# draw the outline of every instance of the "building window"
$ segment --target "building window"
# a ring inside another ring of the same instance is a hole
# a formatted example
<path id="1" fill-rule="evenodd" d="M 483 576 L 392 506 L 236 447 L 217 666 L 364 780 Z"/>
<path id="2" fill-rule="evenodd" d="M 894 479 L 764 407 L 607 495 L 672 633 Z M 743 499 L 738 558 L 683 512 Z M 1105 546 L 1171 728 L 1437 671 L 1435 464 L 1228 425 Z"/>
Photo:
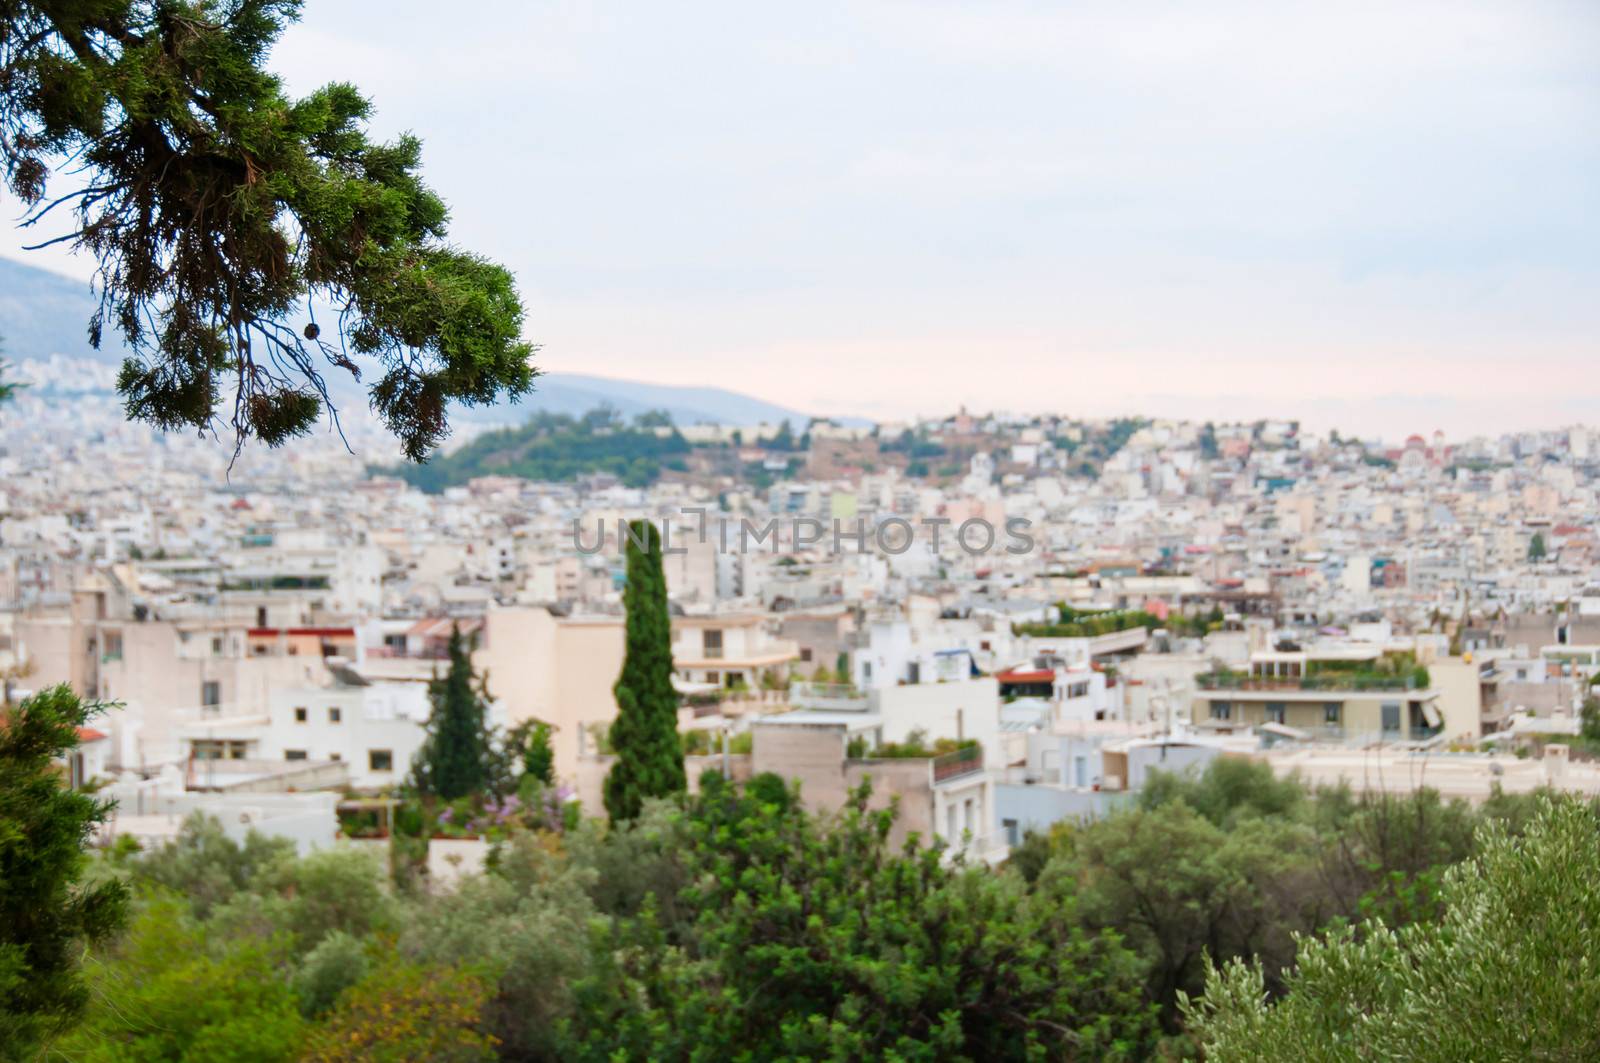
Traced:
<path id="1" fill-rule="evenodd" d="M 369 770 L 375 772 L 388 772 L 393 770 L 393 757 L 392 750 L 386 749 L 370 749 L 369 754 Z"/>
<path id="2" fill-rule="evenodd" d="M 211 651 L 213 656 L 219 657 L 223 655 L 223 639 L 219 636 L 214 636 L 211 640 Z"/>
<path id="3" fill-rule="evenodd" d="M 339 752 L 332 752 L 329 756 L 331 761 L 337 762 L 342 760 L 342 754 Z"/>
<path id="4" fill-rule="evenodd" d="M 799 653 L 800 653 L 799 660 L 802 662 L 810 662 L 812 659 L 812 651 L 810 647 L 801 647 Z"/>
<path id="5" fill-rule="evenodd" d="M 308 720 L 308 709 L 305 707 L 295 707 L 293 711 L 294 713 L 294 721 L 297 723 L 306 723 Z"/>
<path id="6" fill-rule="evenodd" d="M 202 682 L 201 699 L 202 706 L 210 708 L 219 706 L 221 702 L 219 681 L 209 680 Z"/>
<path id="7" fill-rule="evenodd" d="M 953 843 L 959 838 L 958 819 L 959 807 L 953 803 L 947 806 L 947 821 L 946 840 Z"/>
<path id="8" fill-rule="evenodd" d="M 708 659 L 720 659 L 723 655 L 723 631 L 719 629 L 706 629 L 703 633 L 704 656 Z"/>
<path id="9" fill-rule="evenodd" d="M 191 754 L 195 760 L 210 760 L 227 759 L 240 760 L 245 759 L 247 751 L 247 742 L 240 740 L 207 740 L 201 739 L 192 741 Z"/>
<path id="10" fill-rule="evenodd" d="M 720 684 L 721 680 L 721 673 L 717 671 L 707 671 L 705 674 L 705 682 L 709 684 Z"/>
<path id="11" fill-rule="evenodd" d="M 285 750 L 285 761 L 304 761 L 308 759 L 307 750 Z"/>
<path id="12" fill-rule="evenodd" d="M 1337 702 L 1330 702 L 1324 704 L 1324 720 L 1326 725 L 1337 726 L 1342 724 L 1342 704 Z"/>
<path id="13" fill-rule="evenodd" d="M 1281 725 L 1285 723 L 1286 707 L 1285 703 L 1272 702 L 1268 702 L 1265 708 L 1265 719 L 1269 722 Z"/>
<path id="14" fill-rule="evenodd" d="M 1226 701 L 1214 701 L 1210 703 L 1209 713 L 1212 720 L 1227 720 L 1231 719 L 1231 703 Z"/>
<path id="15" fill-rule="evenodd" d="M 342 722 L 342 710 L 338 707 L 329 707 L 328 712 L 328 719 L 331 724 L 337 724 Z"/>
<path id="16" fill-rule="evenodd" d="M 1398 702 L 1384 702 L 1381 706 L 1381 720 L 1382 730 L 1387 733 L 1396 733 L 1400 731 L 1400 719 L 1401 707 Z"/>
<path id="17" fill-rule="evenodd" d="M 1008 845 L 1014 847 L 1019 846 L 1021 843 L 1019 824 L 1017 820 L 1013 819 L 1003 819 L 1002 824 Z"/>

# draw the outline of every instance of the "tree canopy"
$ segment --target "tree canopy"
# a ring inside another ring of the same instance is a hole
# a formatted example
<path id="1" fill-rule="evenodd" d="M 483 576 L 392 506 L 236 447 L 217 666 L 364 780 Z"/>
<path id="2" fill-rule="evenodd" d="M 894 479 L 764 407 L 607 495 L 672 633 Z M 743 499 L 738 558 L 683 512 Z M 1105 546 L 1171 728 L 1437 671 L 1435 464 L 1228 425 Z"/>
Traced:
<path id="1" fill-rule="evenodd" d="M 128 930 L 91 947 L 89 1007 L 75 1028 L 52 1044 L 52 1056 L 80 1061 L 382 1059 L 541 1060 L 682 1059 L 1121 1060 L 1232 1059 L 1594 1059 L 1600 988 L 1587 957 L 1600 913 L 1591 871 L 1600 854 L 1594 807 L 1569 798 L 1495 796 L 1477 808 L 1426 793 L 1405 797 L 1310 791 L 1260 765 L 1240 764 L 1164 784 L 1162 795 L 1093 823 L 1064 822 L 1018 847 L 1009 867 L 970 866 L 935 845 L 892 842 L 895 810 L 858 788 L 832 813 L 807 809 L 793 785 L 767 773 L 740 785 L 707 773 L 697 794 L 643 800 L 634 819 L 548 818 L 534 807 L 506 822 L 483 873 L 463 876 L 450 891 L 397 891 L 371 854 L 338 848 L 298 857 L 290 843 L 232 839 L 218 824 L 193 819 L 174 841 L 144 854 L 119 846 L 96 861 L 89 880 L 124 879 L 134 896 Z"/>
<path id="2" fill-rule="evenodd" d="M 56 761 L 78 745 L 78 731 L 95 711 L 64 685 L 45 690 L 13 707 L 0 706 L 0 1032 L 0 1059 L 29 1059 L 42 1042 L 70 1027 L 88 1006 L 90 994 L 79 969 L 83 943 L 106 938 L 123 920 L 127 894 L 120 882 L 83 883 L 84 849 L 91 834 L 110 812 L 110 805 L 69 787 Z"/>
<path id="3" fill-rule="evenodd" d="M 1395 928 L 1381 918 L 1301 941 L 1296 964 L 1286 979 L 1287 994 L 1275 1003 L 1267 1001 L 1260 965 L 1240 959 L 1208 972 L 1204 998 L 1184 1005 L 1209 1059 L 1292 1059 L 1333 1063 L 1370 1059 L 1585 1060 L 1600 1058 L 1600 975 L 1593 961 L 1594 938 L 1600 930 L 1600 891 L 1593 886 L 1593 870 L 1600 862 L 1600 818 L 1592 805 L 1564 796 L 1547 798 L 1521 839 L 1493 818 L 1479 826 L 1478 854 L 1444 872 L 1441 894 L 1443 917 Z"/>
<path id="4" fill-rule="evenodd" d="M 797 793 L 775 775 L 757 776 L 741 789 L 708 772 L 682 823 L 676 849 L 685 867 L 676 921 L 666 925 L 650 907 L 597 936 L 592 976 L 577 983 L 570 1058 L 995 1060 L 1002 1059 L 1108 1060 L 1145 1058 L 1158 1039 L 1151 1009 L 1140 999 L 1138 961 L 1116 936 L 1088 933 L 1075 918 L 1071 894 L 1026 890 L 1018 877 L 948 863 L 939 849 L 893 846 L 888 839 L 895 812 L 869 809 L 870 787 L 856 789 L 837 818 L 807 814 Z"/>
<path id="5" fill-rule="evenodd" d="M 531 347 L 521 339 L 523 308 L 508 270 L 448 243 L 446 204 L 419 179 L 420 141 L 409 134 L 387 143 L 370 140 L 364 127 L 372 104 L 350 84 L 333 83 L 295 100 L 265 65 L 269 49 L 300 10 L 301 0 L 0 0 L 0 164 L 32 227 L 61 210 L 71 217 L 69 232 L 54 238 L 94 256 L 100 307 L 86 325 L 96 347 L 110 327 L 132 348 L 117 382 L 129 415 L 165 429 L 230 426 L 239 447 L 252 437 L 272 446 L 306 433 L 332 405 L 323 372 L 328 366 L 360 379 L 359 357 L 377 363 L 367 398 L 413 462 L 423 460 L 448 433 L 448 403 L 481 404 L 524 394 L 532 386 Z M 318 306 L 332 316 L 327 328 L 313 320 Z"/>

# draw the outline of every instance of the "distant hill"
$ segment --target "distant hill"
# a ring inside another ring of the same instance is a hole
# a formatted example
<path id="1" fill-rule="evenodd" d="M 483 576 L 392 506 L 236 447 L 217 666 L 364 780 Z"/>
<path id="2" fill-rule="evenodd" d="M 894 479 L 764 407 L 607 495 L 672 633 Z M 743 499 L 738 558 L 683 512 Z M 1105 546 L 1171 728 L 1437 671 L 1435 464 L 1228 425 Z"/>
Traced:
<path id="1" fill-rule="evenodd" d="M 658 431 L 646 417 L 643 424 L 597 409 L 576 417 L 542 409 L 521 426 L 482 433 L 455 450 L 436 455 L 422 465 L 405 464 L 372 470 L 399 477 L 430 494 L 487 475 L 515 476 L 542 482 L 566 482 L 585 474 L 606 472 L 632 487 L 653 484 L 664 468 L 687 471 L 685 459 L 691 448 L 681 435 L 663 424 Z"/>
<path id="2" fill-rule="evenodd" d="M 800 427 L 807 423 L 809 416 L 799 411 L 720 388 L 659 385 L 578 374 L 552 373 L 537 379 L 533 396 L 524 399 L 522 405 L 533 409 L 579 416 L 603 404 L 609 404 L 628 417 L 653 410 L 666 410 L 678 426 L 708 423 L 738 425 L 775 424 L 788 419 Z"/>
<path id="3" fill-rule="evenodd" d="M 793 421 L 797 428 L 807 423 L 808 414 L 721 388 L 661 385 L 570 373 L 552 373 L 538 378 L 534 392 L 519 403 L 472 410 L 460 409 L 454 415 L 461 423 L 516 425 L 540 411 L 577 417 L 606 404 L 627 417 L 654 410 L 665 410 L 678 425 L 709 423 L 747 425 Z M 5 359 L 18 362 L 47 359 L 57 354 L 119 366 L 127 351 L 112 330 L 107 330 L 101 350 L 95 351 L 87 341 L 87 322 L 98 305 L 87 284 L 13 260 L 0 258 L 0 345 Z M 350 403 L 352 382 L 342 373 L 332 373 L 327 379 L 345 405 Z"/>
<path id="4" fill-rule="evenodd" d="M 0 257 L 0 348 L 5 359 L 13 361 L 44 360 L 54 354 L 86 358 L 110 364 L 121 364 L 126 348 L 109 329 L 99 352 L 90 346 L 87 332 L 89 319 L 98 305 L 87 283 Z"/>

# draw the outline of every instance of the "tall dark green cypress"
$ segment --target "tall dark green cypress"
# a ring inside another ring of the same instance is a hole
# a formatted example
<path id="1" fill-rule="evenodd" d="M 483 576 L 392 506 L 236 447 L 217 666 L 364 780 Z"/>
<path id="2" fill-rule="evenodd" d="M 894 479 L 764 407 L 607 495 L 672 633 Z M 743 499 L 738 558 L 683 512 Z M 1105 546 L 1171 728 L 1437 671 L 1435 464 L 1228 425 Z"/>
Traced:
<path id="1" fill-rule="evenodd" d="M 672 685 L 671 630 L 659 532 L 650 521 L 632 521 L 627 539 L 627 578 L 624 596 L 626 615 L 626 647 L 622 671 L 613 689 L 619 711 L 609 733 L 616 758 L 605 785 L 605 805 L 613 822 L 637 818 L 644 799 L 681 793 L 687 790 L 682 748 L 677 729 L 678 698 Z"/>
<path id="2" fill-rule="evenodd" d="M 449 801 L 488 790 L 495 756 L 487 716 L 487 692 L 483 684 L 475 682 L 468 646 L 458 627 L 453 627 L 449 643 L 449 672 L 432 680 L 428 688 L 431 708 L 426 737 L 413 762 L 413 784 L 420 793 Z"/>

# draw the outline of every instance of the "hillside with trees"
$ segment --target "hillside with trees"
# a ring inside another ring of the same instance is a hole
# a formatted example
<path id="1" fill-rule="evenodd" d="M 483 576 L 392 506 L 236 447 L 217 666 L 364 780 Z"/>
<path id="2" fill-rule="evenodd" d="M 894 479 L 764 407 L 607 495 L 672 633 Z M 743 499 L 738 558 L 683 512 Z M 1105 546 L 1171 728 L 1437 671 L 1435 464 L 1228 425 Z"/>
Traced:
<path id="1" fill-rule="evenodd" d="M 520 427 L 483 433 L 452 452 L 433 454 L 424 464 L 373 470 L 400 477 L 422 490 L 435 493 L 486 475 L 516 476 L 536 481 L 561 482 L 596 473 L 611 474 L 629 486 L 644 486 L 656 481 L 664 469 L 684 470 L 690 446 L 664 413 L 637 414 L 629 423 L 609 407 L 601 407 L 579 417 L 546 412 L 536 414 Z"/>

